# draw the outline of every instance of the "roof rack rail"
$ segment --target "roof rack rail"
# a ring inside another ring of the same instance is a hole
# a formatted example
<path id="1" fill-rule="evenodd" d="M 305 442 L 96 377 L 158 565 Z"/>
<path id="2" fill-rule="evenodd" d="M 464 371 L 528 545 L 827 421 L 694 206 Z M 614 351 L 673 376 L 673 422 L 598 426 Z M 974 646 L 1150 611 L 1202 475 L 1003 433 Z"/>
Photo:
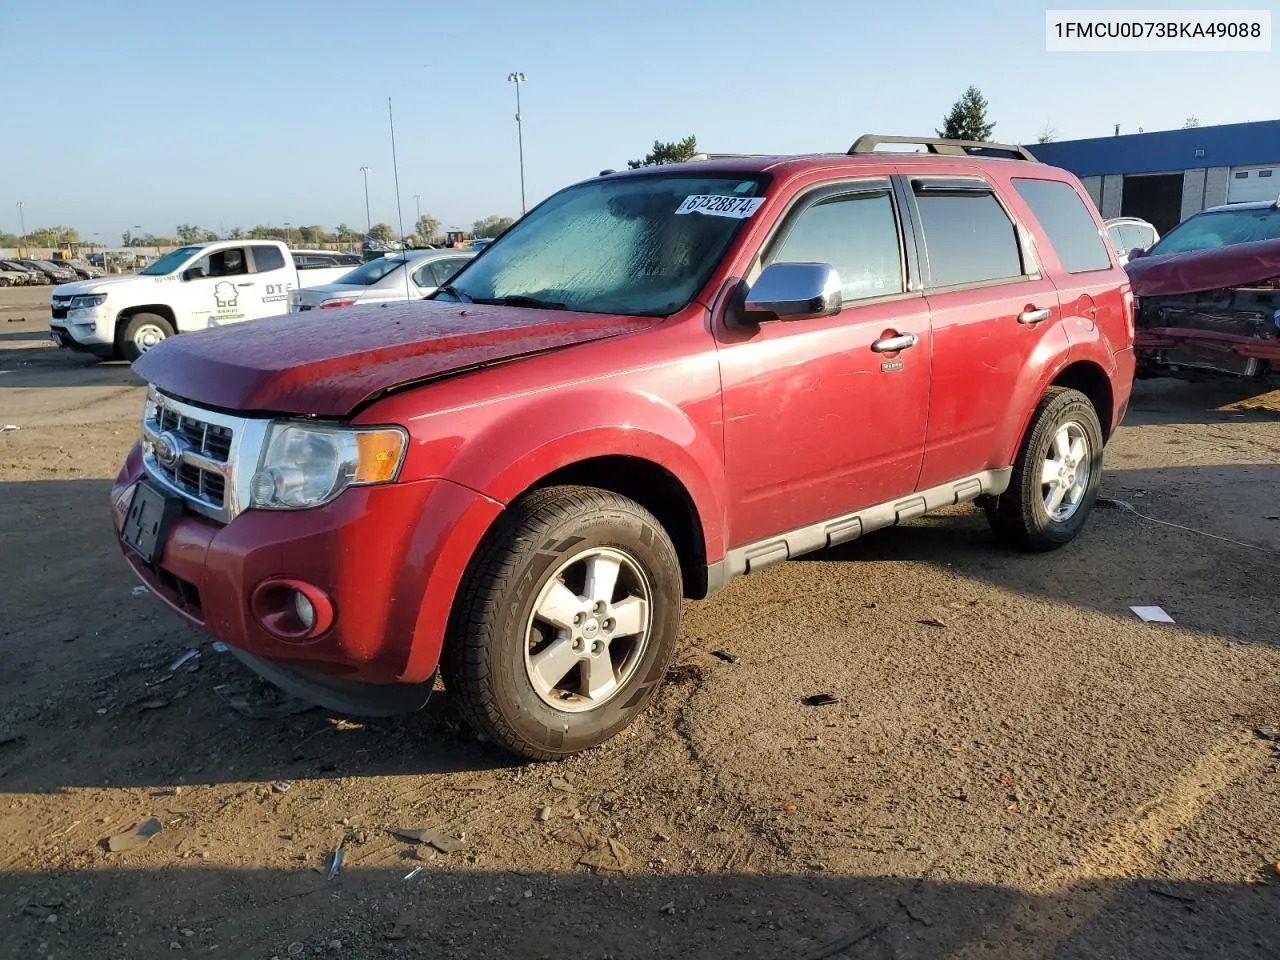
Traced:
<path id="1" fill-rule="evenodd" d="M 911 144 L 924 146 L 930 154 L 960 156 L 982 155 L 988 152 L 1008 153 L 1013 158 L 1033 162 L 1040 162 L 1029 150 L 1019 145 L 954 139 L 901 136 L 887 136 L 867 134 L 859 137 L 847 151 L 848 155 L 868 154 L 877 152 L 876 148 L 883 144 Z"/>
<path id="2" fill-rule="evenodd" d="M 769 154 L 724 153 L 699 153 L 690 157 L 688 161 L 699 161 L 729 159 L 734 159 L 770 156 Z"/>

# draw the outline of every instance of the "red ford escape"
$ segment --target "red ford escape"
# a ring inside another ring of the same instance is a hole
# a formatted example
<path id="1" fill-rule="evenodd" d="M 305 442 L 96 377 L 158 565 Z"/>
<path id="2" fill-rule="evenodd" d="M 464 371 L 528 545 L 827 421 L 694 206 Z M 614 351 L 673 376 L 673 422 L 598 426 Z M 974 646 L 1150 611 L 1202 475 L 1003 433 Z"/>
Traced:
<path id="1" fill-rule="evenodd" d="M 683 598 L 708 598 L 735 576 L 963 501 L 979 501 L 998 538 L 1020 549 L 1052 550 L 1078 535 L 1097 497 L 1104 445 L 1126 411 L 1134 367 L 1132 296 L 1098 217 L 1076 177 L 1001 145 L 922 140 L 928 154 L 886 153 L 876 147 L 894 138 L 863 137 L 845 156 L 710 158 L 599 177 L 556 192 L 512 227 L 430 300 L 277 318 L 175 337 L 135 362 L 149 383 L 141 434 L 111 492 L 123 553 L 146 586 L 268 680 L 326 707 L 363 715 L 413 710 L 425 703 L 437 670 L 474 725 L 505 748 L 529 758 L 552 759 L 591 747 L 618 733 L 650 703 L 675 647 Z"/>

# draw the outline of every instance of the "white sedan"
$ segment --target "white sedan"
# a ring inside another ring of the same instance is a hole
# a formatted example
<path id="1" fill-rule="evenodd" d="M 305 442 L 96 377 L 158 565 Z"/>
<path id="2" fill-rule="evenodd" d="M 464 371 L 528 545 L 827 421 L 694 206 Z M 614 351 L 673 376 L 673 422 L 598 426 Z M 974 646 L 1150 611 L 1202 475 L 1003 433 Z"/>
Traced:
<path id="1" fill-rule="evenodd" d="M 292 291 L 289 304 L 290 313 L 360 304 L 425 298 L 448 281 L 476 254 L 452 249 L 396 252 L 368 261 L 340 278 L 334 283 Z"/>

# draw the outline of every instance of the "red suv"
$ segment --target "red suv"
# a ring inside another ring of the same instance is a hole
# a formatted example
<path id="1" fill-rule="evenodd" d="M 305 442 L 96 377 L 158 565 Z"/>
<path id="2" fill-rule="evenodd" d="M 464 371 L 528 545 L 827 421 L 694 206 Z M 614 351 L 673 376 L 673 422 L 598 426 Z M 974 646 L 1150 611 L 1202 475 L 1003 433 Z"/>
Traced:
<path id="1" fill-rule="evenodd" d="M 1076 178 L 1011 147 L 925 140 L 926 154 L 877 151 L 886 138 L 863 138 L 844 156 L 711 158 L 599 177 L 559 191 L 527 214 L 426 302 L 387 304 L 259 321 L 172 338 L 134 363 L 150 384 L 141 433 L 113 488 L 114 518 L 127 560 L 155 593 L 275 684 L 334 709 L 371 715 L 416 709 L 426 701 L 437 669 L 473 724 L 499 744 L 528 758 L 555 758 L 596 745 L 623 729 L 651 701 L 675 648 L 683 598 L 707 598 L 732 577 L 963 501 L 980 501 L 998 537 L 1023 550 L 1058 548 L 1080 532 L 1098 491 L 1104 444 L 1125 413 L 1134 367 L 1132 297 L 1097 215 Z"/>

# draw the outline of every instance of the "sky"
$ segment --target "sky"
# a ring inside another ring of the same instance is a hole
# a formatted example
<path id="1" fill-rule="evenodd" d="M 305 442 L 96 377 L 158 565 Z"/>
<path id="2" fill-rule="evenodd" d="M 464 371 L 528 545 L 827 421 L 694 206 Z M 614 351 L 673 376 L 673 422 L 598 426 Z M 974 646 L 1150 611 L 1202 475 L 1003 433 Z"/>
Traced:
<path id="1" fill-rule="evenodd" d="M 781 153 L 844 151 L 861 133 L 931 134 L 966 86 L 976 84 L 988 98 L 995 139 L 1029 142 L 1048 124 L 1064 139 L 1179 127 L 1193 114 L 1205 125 L 1277 118 L 1280 113 L 1280 53 L 1155 54 L 1045 53 L 1044 6 L 1019 0 L 860 3 L 850 0 L 651 0 L 639 3 L 568 0 L 487 0 L 468 3 L 222 0 L 216 3 L 105 0 L 40 3 L 0 0 L 0 60 L 6 80 L 0 122 L 0 231 L 18 232 L 18 200 L 28 229 L 50 225 L 77 226 L 83 239 L 115 244 L 124 229 L 166 235 L 187 221 L 218 231 L 282 223 L 366 226 L 361 166 L 367 166 L 372 221 L 398 225 L 386 98 L 394 103 L 401 204 L 407 231 L 415 218 L 415 199 L 447 229 L 490 215 L 518 216 L 521 204 L 513 71 L 521 71 L 526 190 L 529 207 L 558 188 L 643 156 L 655 141 L 694 135 L 708 152 Z M 1213 3 L 1163 0 L 1159 7 L 1211 8 Z M 1092 1 L 1089 8 L 1145 6 Z"/>

